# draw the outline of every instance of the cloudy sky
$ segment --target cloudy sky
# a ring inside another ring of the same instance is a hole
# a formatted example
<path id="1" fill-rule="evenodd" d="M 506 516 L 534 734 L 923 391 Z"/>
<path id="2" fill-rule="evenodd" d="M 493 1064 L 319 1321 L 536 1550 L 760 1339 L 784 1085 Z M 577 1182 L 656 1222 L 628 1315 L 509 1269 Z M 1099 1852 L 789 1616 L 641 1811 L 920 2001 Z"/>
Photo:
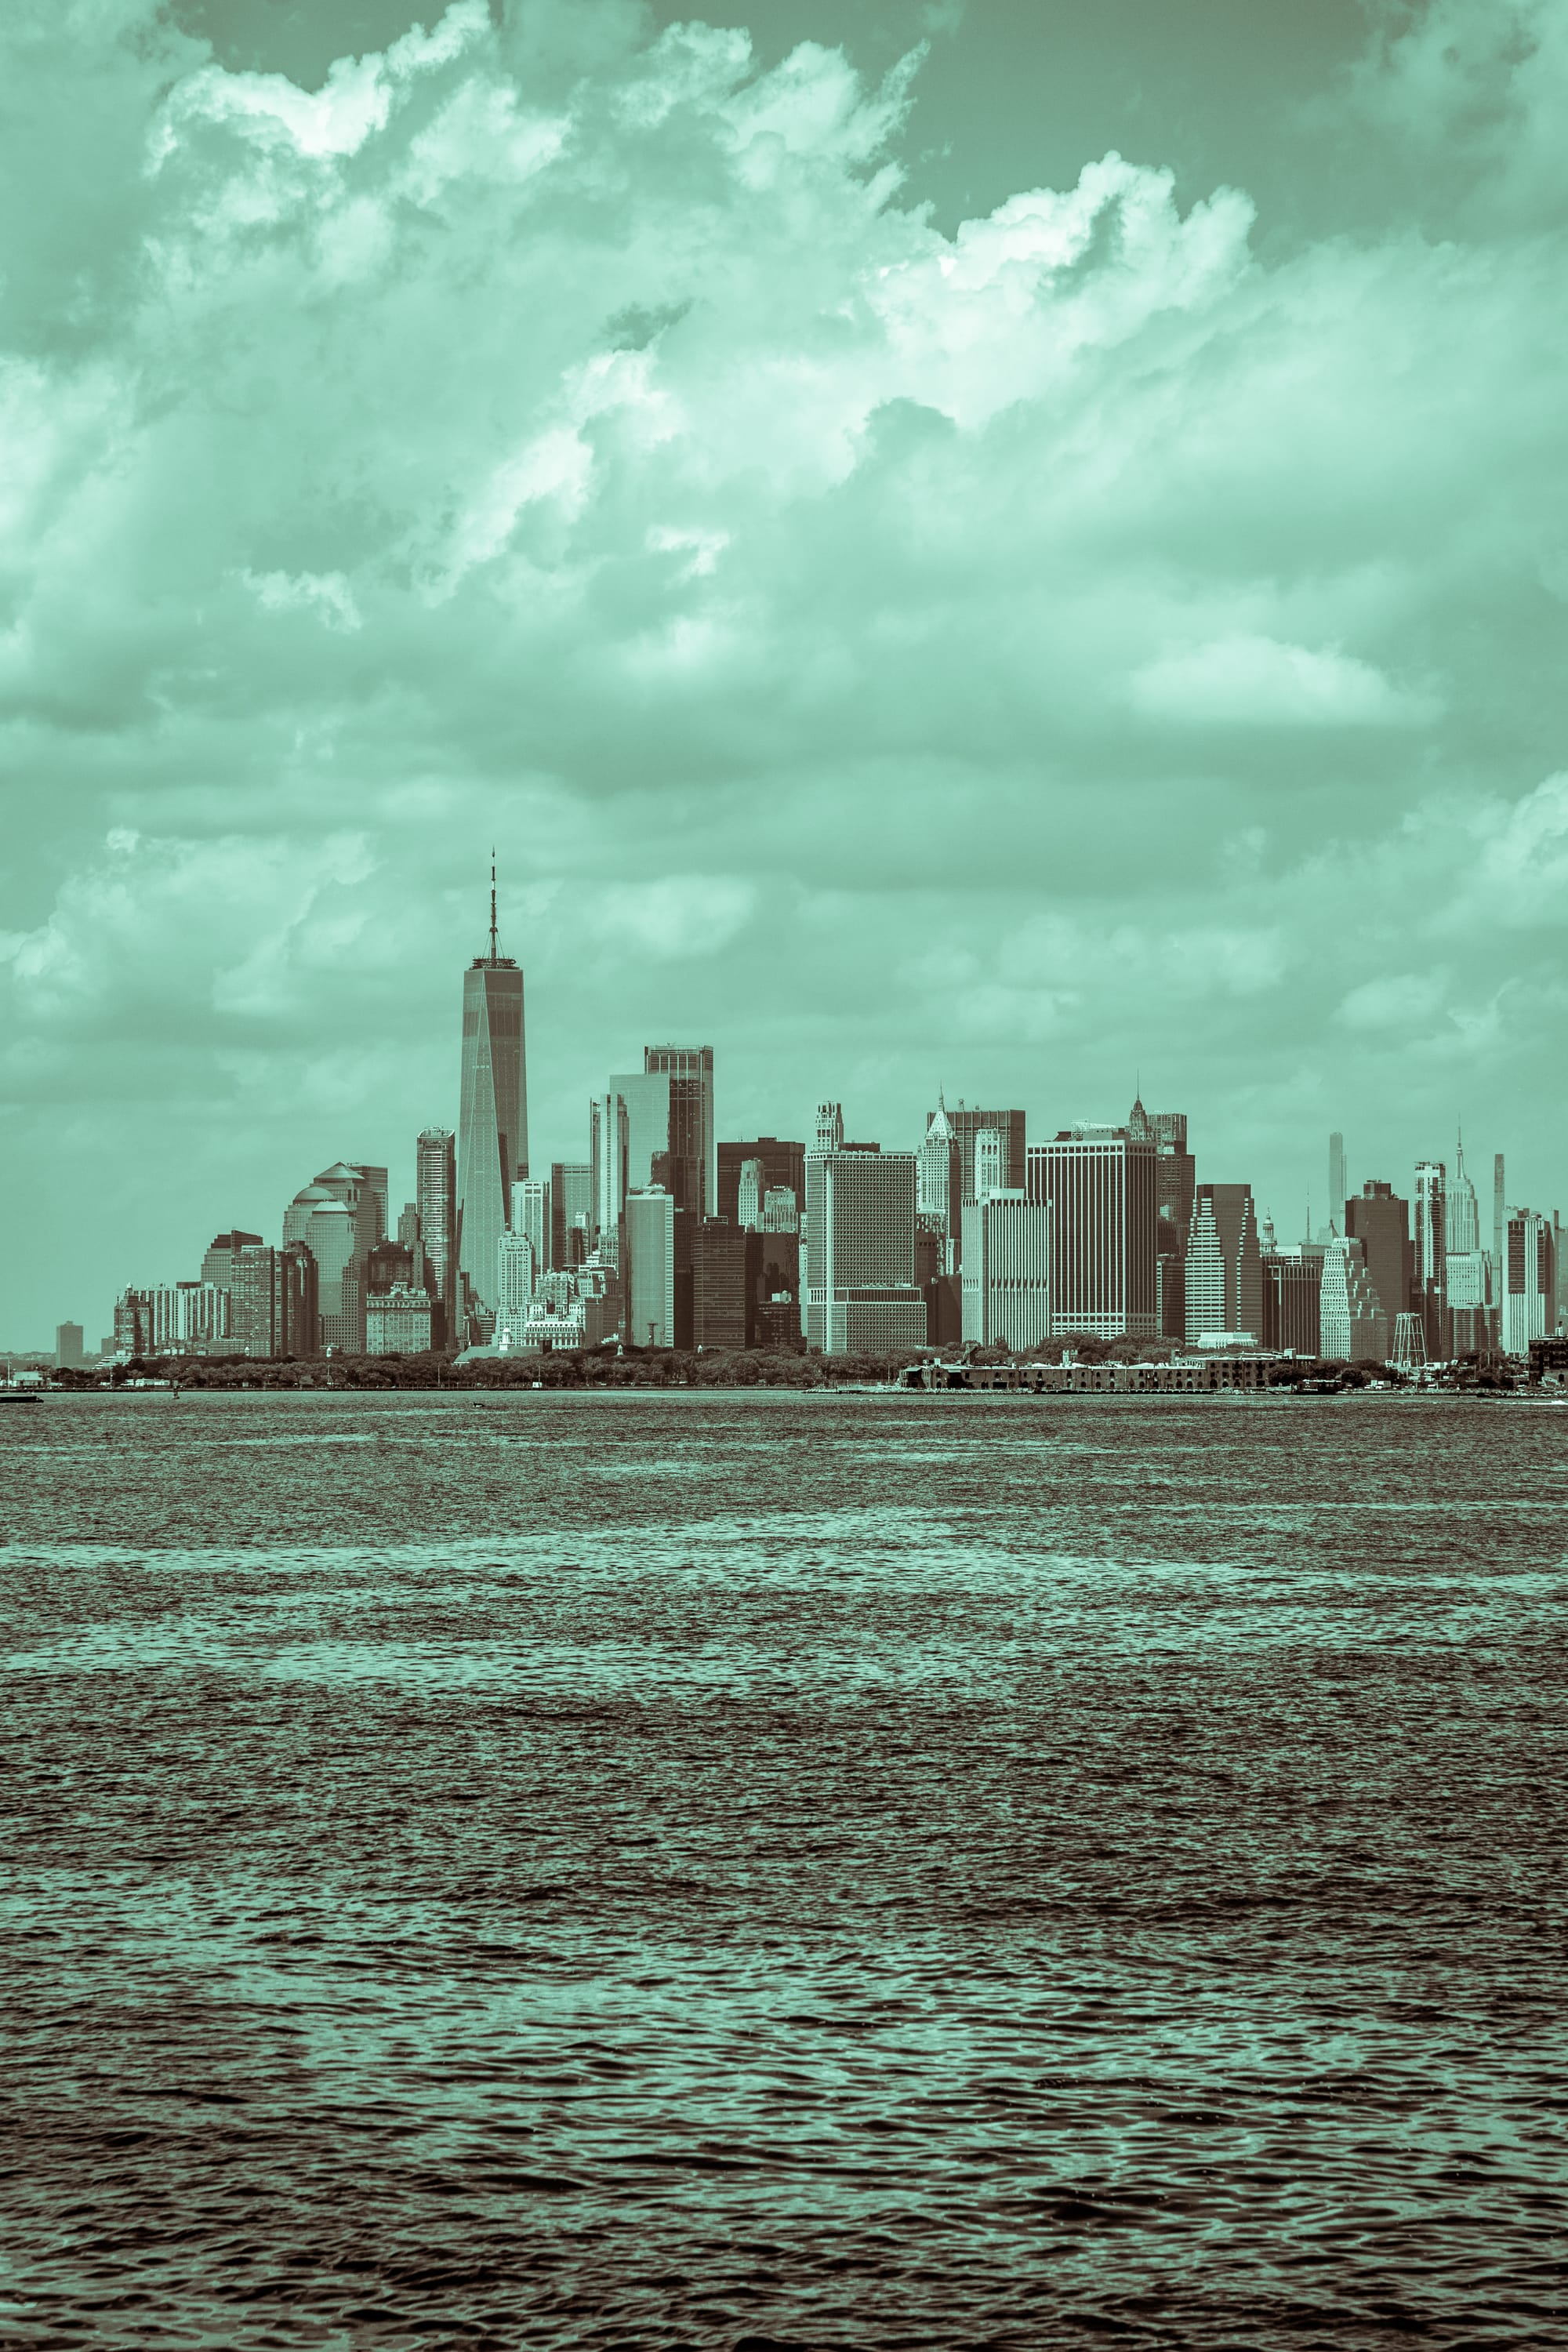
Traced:
<path id="1" fill-rule="evenodd" d="M 500 855 L 504 943 L 527 967 L 534 1159 L 583 1156 L 588 1094 L 651 1040 L 715 1044 L 723 1133 L 805 1133 L 818 1097 L 841 1097 L 852 1132 L 912 1145 L 935 1092 L 1025 1104 L 1034 1131 L 1146 1101 L 1189 1111 L 1201 1176 L 1247 1180 L 1289 1232 L 1323 1195 L 1326 1131 L 1345 1129 L 1353 1181 L 1449 1153 L 1458 1113 L 1482 1183 L 1505 1148 L 1513 1198 L 1567 1208 L 1568 154 L 1568 9 L 1555 0 L 1259 8 L 1254 0 L 759 0 L 693 21 L 625 0 L 459 0 L 442 16 L 383 0 L 13 0 L 0 15 L 0 709 L 5 853 L 0 881 L 0 1129 L 6 1224 L 0 1341 L 40 1345 L 68 1315 L 99 1336 L 121 1285 L 193 1274 L 211 1234 L 239 1223 L 275 1239 L 287 1196 L 335 1158 L 385 1160 L 404 1198 L 418 1126 L 455 1120 L 459 971 L 480 945 L 489 845 Z"/>

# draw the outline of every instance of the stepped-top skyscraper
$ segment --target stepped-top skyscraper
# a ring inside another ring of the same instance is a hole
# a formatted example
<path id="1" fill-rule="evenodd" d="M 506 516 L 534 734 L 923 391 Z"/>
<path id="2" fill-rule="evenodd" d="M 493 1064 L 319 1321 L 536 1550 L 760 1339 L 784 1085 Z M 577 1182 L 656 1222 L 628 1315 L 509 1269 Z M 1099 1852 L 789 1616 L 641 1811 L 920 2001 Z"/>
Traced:
<path id="1" fill-rule="evenodd" d="M 475 1300 L 488 1311 L 494 1310 L 497 1296 L 499 1242 L 508 1226 L 511 1184 L 528 1174 L 528 1156 L 523 973 L 514 960 L 499 953 L 496 912 L 495 866 L 492 859 L 489 952 L 475 959 L 464 976 L 459 1118 L 457 1151 L 458 1267 Z"/>

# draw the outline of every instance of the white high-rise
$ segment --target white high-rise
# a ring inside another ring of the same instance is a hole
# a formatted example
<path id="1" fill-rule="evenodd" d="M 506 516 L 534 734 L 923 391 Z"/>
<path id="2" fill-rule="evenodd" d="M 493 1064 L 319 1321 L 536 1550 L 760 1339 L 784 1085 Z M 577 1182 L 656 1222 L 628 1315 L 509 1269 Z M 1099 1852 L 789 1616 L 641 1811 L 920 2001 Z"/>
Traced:
<path id="1" fill-rule="evenodd" d="M 1024 1191 L 997 1188 L 963 1205 L 962 1258 L 962 1339 L 966 1342 L 1005 1345 L 1016 1352 L 1037 1348 L 1051 1334 L 1050 1251 L 1050 1204 L 1028 1200 Z"/>
<path id="2" fill-rule="evenodd" d="M 805 1280 L 805 1332 L 809 1343 L 827 1353 L 886 1353 L 925 1343 L 926 1303 L 915 1282 L 916 1154 L 837 1150 L 810 1153 L 806 1162 L 806 1228 Z"/>

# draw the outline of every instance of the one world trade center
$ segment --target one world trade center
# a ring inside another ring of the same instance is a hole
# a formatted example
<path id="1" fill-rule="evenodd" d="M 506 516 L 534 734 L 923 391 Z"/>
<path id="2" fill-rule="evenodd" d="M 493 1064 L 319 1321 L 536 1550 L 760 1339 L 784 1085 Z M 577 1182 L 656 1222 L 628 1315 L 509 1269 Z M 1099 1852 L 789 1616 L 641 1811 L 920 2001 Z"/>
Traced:
<path id="1" fill-rule="evenodd" d="M 489 1315 L 498 1299 L 498 1244 L 508 1226 L 511 1183 L 528 1172 L 523 973 L 514 960 L 498 953 L 495 870 L 492 859 L 489 952 L 478 957 L 464 974 L 460 1097 L 457 1162 L 458 1267 L 468 1299 Z"/>

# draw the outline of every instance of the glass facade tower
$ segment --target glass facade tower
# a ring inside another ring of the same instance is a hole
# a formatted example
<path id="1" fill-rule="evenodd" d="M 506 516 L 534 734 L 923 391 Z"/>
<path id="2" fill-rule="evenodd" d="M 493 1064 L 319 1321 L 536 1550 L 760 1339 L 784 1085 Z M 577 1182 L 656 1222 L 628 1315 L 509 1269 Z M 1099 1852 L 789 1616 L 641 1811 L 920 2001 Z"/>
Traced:
<path id="1" fill-rule="evenodd" d="M 479 956 L 464 975 L 459 1111 L 457 1147 L 457 1265 L 470 1297 L 484 1311 L 494 1311 L 500 1242 L 508 1226 L 511 1183 L 528 1174 L 528 1155 L 523 973 L 514 961 L 498 952 L 493 869 L 489 954 Z"/>

